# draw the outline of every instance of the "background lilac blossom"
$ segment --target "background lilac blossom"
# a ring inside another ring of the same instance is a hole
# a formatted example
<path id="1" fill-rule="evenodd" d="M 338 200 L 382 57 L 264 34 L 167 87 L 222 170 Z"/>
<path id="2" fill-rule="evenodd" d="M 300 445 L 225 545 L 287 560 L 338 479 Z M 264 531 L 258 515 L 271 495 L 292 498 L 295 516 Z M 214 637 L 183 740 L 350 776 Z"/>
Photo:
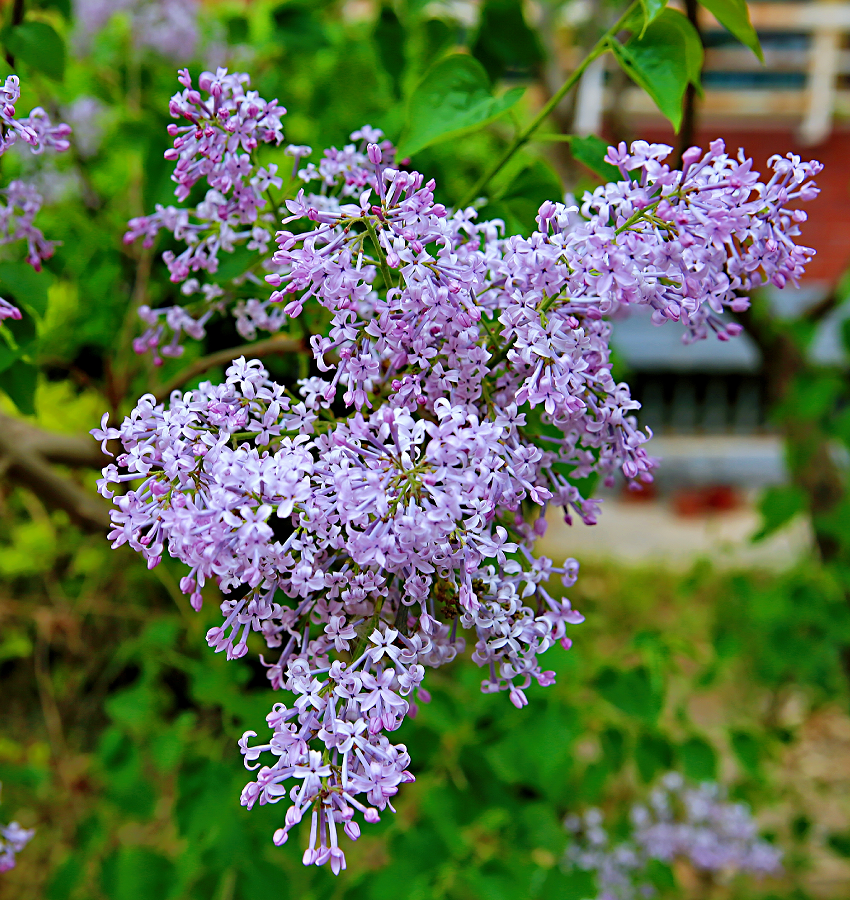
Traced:
<path id="1" fill-rule="evenodd" d="M 659 784 L 651 793 L 647 805 L 634 805 L 630 813 L 631 835 L 616 843 L 605 828 L 602 813 L 597 809 L 590 809 L 581 816 L 571 814 L 564 824 L 572 837 L 565 856 L 565 865 L 595 873 L 599 893 L 596 900 L 634 900 L 656 894 L 646 868 L 654 860 L 668 864 L 678 859 L 686 860 L 700 872 L 725 877 L 736 874 L 775 875 L 781 871 L 782 851 L 772 844 L 759 838 L 757 826 L 748 807 L 743 804 L 727 802 L 722 786 L 709 782 L 696 786 L 689 785 L 676 771 L 662 776 Z"/>
<path id="2" fill-rule="evenodd" d="M 208 645 L 232 659 L 245 656 L 253 632 L 277 655 L 264 662 L 271 685 L 295 696 L 266 716 L 272 738 L 252 746 L 253 730 L 239 741 L 247 768 L 260 771 L 242 792 L 242 805 L 291 802 L 273 839 L 279 845 L 305 816 L 311 823 L 304 863 L 345 868 L 338 826 L 353 840 L 361 834 L 355 813 L 374 823 L 410 775 L 407 748 L 389 737 L 428 695 L 422 685 L 425 669 L 449 663 L 474 638 L 473 661 L 485 670 L 482 691 L 503 692 L 520 708 L 532 683 L 554 683 L 537 658 L 557 641 L 569 648 L 568 628 L 584 618 L 546 588 L 553 573 L 571 587 L 579 565 L 569 558 L 561 567 L 531 553 L 551 504 L 593 525 L 599 506 L 574 484 L 594 474 L 648 483 L 655 461 L 647 455 L 628 388 L 611 377 L 608 316 L 627 306 L 648 305 L 656 324 L 679 321 L 689 342 L 713 334 L 725 341 L 741 329 L 721 314 L 747 309 L 747 292 L 767 282 L 780 286 L 799 277 L 814 251 L 793 243 L 806 216 L 787 205 L 816 196 L 817 163 L 775 157 L 764 183 L 743 154 L 732 159 L 721 142 L 686 151 L 681 172 L 663 164 L 672 148 L 640 141 L 610 149 L 605 161 L 620 168 L 623 179 L 585 194 L 579 206 L 545 201 L 531 236 L 504 238 L 501 221 L 478 222 L 475 207 L 451 211 L 435 200 L 435 182 L 396 166 L 394 147 L 369 125 L 352 134 L 350 144 L 300 168 L 311 148 L 290 146 L 295 172 L 287 188 L 274 166 L 260 167 L 254 154 L 261 144 L 281 145 L 283 108 L 249 90 L 248 75 L 203 72 L 196 91 L 185 69 L 169 111 L 186 124 L 168 126 L 178 200 L 205 179 L 207 195 L 195 208 L 159 207 L 152 216 L 132 219 L 126 239 L 152 243 L 160 229 L 168 229 L 186 250 L 163 254 L 173 280 L 200 300 L 188 307 L 140 311 L 149 327 L 136 348 L 178 356 L 182 334 L 199 339 L 210 316 L 230 309 L 244 335 L 285 328 L 309 306 L 323 309 L 330 326 L 308 338 L 317 373 L 289 386 L 274 382 L 258 360 L 235 359 L 223 383 L 172 394 L 168 408 L 147 394 L 117 430 L 104 421 L 93 433 L 102 442 L 119 438 L 124 450 L 99 483 L 103 496 L 114 497 L 112 546 L 127 543 L 155 567 L 166 550 L 190 568 L 179 587 L 200 609 L 204 583 L 213 579 L 225 593 L 222 625 L 207 632 Z M 232 281 L 218 280 L 219 254 L 240 246 L 255 253 L 249 266 Z M 288 214 L 269 248 L 279 208 Z M 112 484 L 136 486 L 113 495 Z"/>
<path id="3" fill-rule="evenodd" d="M 0 873 L 7 871 L 16 865 L 16 854 L 21 852 L 35 835 L 35 829 L 23 829 L 17 822 L 13 821 L 7 825 L 0 825 Z"/>
<path id="4" fill-rule="evenodd" d="M 200 8 L 199 0 L 74 0 L 74 16 L 76 24 L 76 46 L 79 53 L 84 54 L 88 51 L 95 36 L 106 27 L 114 15 L 123 14 L 128 16 L 133 44 L 138 50 L 147 49 L 174 61 L 181 61 L 193 58 L 199 39 L 198 19 Z"/>
<path id="5" fill-rule="evenodd" d="M 51 149 L 60 153 L 71 147 L 68 138 L 72 129 L 66 124 L 53 124 L 43 108 L 35 107 L 28 117 L 16 118 L 16 105 L 20 98 L 20 84 L 17 75 L 9 75 L 0 89 L 0 157 L 17 143 L 23 143 L 35 156 Z M 25 239 L 27 246 L 26 260 L 36 271 L 40 271 L 43 261 L 51 257 L 56 245 L 46 239 L 40 229 L 35 226 L 34 220 L 42 204 L 42 197 L 35 185 L 16 178 L 0 191 L 5 201 L 0 200 L 0 245 L 12 244 Z M 0 320 L 7 318 L 21 319 L 20 309 L 0 297 Z"/>

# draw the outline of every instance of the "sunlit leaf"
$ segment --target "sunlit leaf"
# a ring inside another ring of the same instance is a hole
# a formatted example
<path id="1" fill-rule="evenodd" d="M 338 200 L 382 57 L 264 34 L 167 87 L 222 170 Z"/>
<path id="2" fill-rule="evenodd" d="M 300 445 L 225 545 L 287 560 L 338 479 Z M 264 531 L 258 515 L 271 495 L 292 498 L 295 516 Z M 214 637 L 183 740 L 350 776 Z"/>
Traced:
<path id="1" fill-rule="evenodd" d="M 701 5 L 711 12 L 722 25 L 745 45 L 764 63 L 764 58 L 758 35 L 750 20 L 749 12 L 746 0 L 700 0 Z"/>
<path id="2" fill-rule="evenodd" d="M 410 98 L 406 128 L 398 152 L 400 157 L 409 156 L 432 144 L 482 127 L 500 116 L 517 103 L 524 92 L 524 88 L 515 88 L 498 98 L 492 95 L 486 73 L 478 61 L 465 54 L 452 54 L 437 62 L 426 74 Z"/>
<path id="3" fill-rule="evenodd" d="M 611 49 L 622 68 L 636 84 L 647 92 L 660 110 L 671 122 L 677 132 L 682 120 L 682 101 L 689 82 L 697 83 L 703 60 L 702 46 L 697 31 L 684 15 L 665 8 L 641 35 L 635 34 L 624 44 L 612 39 Z"/>

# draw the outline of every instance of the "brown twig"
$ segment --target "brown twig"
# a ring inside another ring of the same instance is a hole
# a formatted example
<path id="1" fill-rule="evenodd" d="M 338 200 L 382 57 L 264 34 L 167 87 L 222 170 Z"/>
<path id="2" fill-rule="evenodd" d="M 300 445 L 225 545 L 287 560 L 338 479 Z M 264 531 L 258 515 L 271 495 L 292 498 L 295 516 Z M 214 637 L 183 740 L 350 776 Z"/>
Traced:
<path id="1" fill-rule="evenodd" d="M 153 393 L 158 403 L 168 398 L 173 391 L 180 388 L 183 384 L 215 367 L 226 365 L 241 356 L 256 358 L 268 356 L 304 352 L 306 347 L 302 341 L 283 337 L 275 337 L 253 344 L 247 344 L 213 353 L 199 359 L 180 372 L 163 385 L 154 389 Z"/>
<path id="2" fill-rule="evenodd" d="M 11 444 L 22 454 L 34 452 L 42 456 L 45 462 L 64 465 L 74 468 L 89 468 L 100 469 L 111 460 L 103 454 L 97 442 L 87 436 L 66 435 L 48 431 L 0 413 L 0 445 Z M 4 456 L 6 451 L 0 451 Z"/>
<path id="3" fill-rule="evenodd" d="M 98 468 L 109 462 L 95 444 L 87 447 L 85 439 L 50 433 L 0 414 L 0 462 L 5 470 L 4 474 L 13 484 L 28 487 L 47 507 L 65 510 L 75 523 L 86 530 L 103 532 L 110 527 L 108 508 L 102 500 L 53 469 L 51 462 L 72 466 Z"/>

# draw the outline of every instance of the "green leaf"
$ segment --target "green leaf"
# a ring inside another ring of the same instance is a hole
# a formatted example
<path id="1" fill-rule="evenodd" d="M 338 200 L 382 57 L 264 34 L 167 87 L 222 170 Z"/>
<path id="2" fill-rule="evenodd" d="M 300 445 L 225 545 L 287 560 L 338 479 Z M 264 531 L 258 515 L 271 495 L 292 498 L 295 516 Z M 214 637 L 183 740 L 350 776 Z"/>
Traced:
<path id="1" fill-rule="evenodd" d="M 618 772 L 622 767 L 625 761 L 625 737 L 622 731 L 609 727 L 602 732 L 600 736 L 600 742 L 605 762 L 613 773 Z"/>
<path id="2" fill-rule="evenodd" d="M 618 181 L 623 178 L 619 168 L 604 161 L 608 151 L 608 143 L 594 134 L 586 137 L 571 136 L 569 142 L 570 150 L 574 158 L 607 182 Z"/>
<path id="3" fill-rule="evenodd" d="M 760 61 L 764 62 L 763 53 L 757 33 L 750 20 L 748 8 L 746 0 L 700 0 L 701 5 L 705 7 L 723 26 L 754 53 Z"/>
<path id="4" fill-rule="evenodd" d="M 16 346 L 15 354 L 17 358 L 29 348 L 35 340 L 37 335 L 35 322 L 32 314 L 25 310 L 21 319 L 6 319 L 2 326 L 12 337 Z"/>
<path id="5" fill-rule="evenodd" d="M 685 775 L 694 780 L 699 782 L 716 780 L 717 770 L 717 763 L 716 754 L 712 746 L 703 739 L 694 736 L 678 748 L 678 756 L 681 762 Z"/>
<path id="6" fill-rule="evenodd" d="M 763 493 L 759 502 L 759 511 L 762 518 L 760 530 L 752 537 L 753 542 L 762 540 L 782 527 L 806 507 L 806 497 L 804 491 L 798 486 L 789 484 L 769 487 Z"/>
<path id="7" fill-rule="evenodd" d="M 250 41 L 250 24 L 248 20 L 245 16 L 238 15 L 229 17 L 225 21 L 225 25 L 227 32 L 227 43 L 232 46 L 236 44 L 247 43 Z"/>
<path id="8" fill-rule="evenodd" d="M 641 0 L 641 7 L 643 12 L 644 22 L 643 28 L 641 34 L 646 28 L 659 15 L 666 6 L 667 0 Z"/>
<path id="9" fill-rule="evenodd" d="M 105 860 L 101 873 L 101 883 L 104 894 L 112 900 L 151 900 L 168 896 L 174 884 L 174 865 L 167 858 L 149 849 L 142 847 L 123 847 Z"/>
<path id="10" fill-rule="evenodd" d="M 634 34 L 625 45 L 613 39 L 610 46 L 613 54 L 623 69 L 635 83 L 649 94 L 659 109 L 671 122 L 677 132 L 681 124 L 683 95 L 689 82 L 697 84 L 703 61 L 703 49 L 697 32 L 685 16 L 665 8 L 641 35 Z"/>
<path id="11" fill-rule="evenodd" d="M 669 865 L 657 859 L 651 859 L 648 863 L 646 869 L 646 874 L 649 881 L 658 891 L 669 891 L 676 890 L 678 886 L 673 870 Z"/>
<path id="12" fill-rule="evenodd" d="M 508 234 L 530 234 L 536 227 L 535 219 L 543 202 L 550 199 L 562 197 L 564 188 L 557 174 L 542 160 L 535 160 L 518 174 L 505 190 L 499 194 L 481 215 L 489 219 L 500 218 L 504 221 Z"/>
<path id="13" fill-rule="evenodd" d="M 758 773 L 761 750 L 759 743 L 750 733 L 738 730 L 730 732 L 730 742 L 735 755 L 746 771 L 751 774 Z"/>
<path id="14" fill-rule="evenodd" d="M 833 833 L 828 836 L 827 841 L 828 845 L 834 852 L 842 857 L 850 859 L 850 832 Z"/>
<path id="15" fill-rule="evenodd" d="M 11 297 L 16 304 L 24 304 L 39 316 L 43 316 L 47 310 L 48 302 L 48 291 L 51 281 L 51 275 L 45 271 L 37 272 L 28 264 L 21 262 L 1 262 L 0 267 L 0 295 L 7 299 Z"/>
<path id="16" fill-rule="evenodd" d="M 276 36 L 288 50 L 294 50 L 304 53 L 309 53 L 326 46 L 328 42 L 323 23 L 312 6 L 310 0 L 299 0 L 301 1 L 281 4 L 271 11 Z"/>
<path id="17" fill-rule="evenodd" d="M 641 779 L 646 783 L 650 782 L 658 772 L 667 771 L 672 766 L 673 758 L 672 748 L 667 740 L 656 734 L 645 732 L 640 737 L 635 748 L 634 759 Z"/>
<path id="18" fill-rule="evenodd" d="M 35 365 L 18 359 L 15 363 L 0 373 L 0 389 L 5 391 L 20 412 L 25 415 L 35 415 L 35 397 L 37 382 L 37 369 Z"/>
<path id="19" fill-rule="evenodd" d="M 21 60 L 34 69 L 56 80 L 63 80 L 65 67 L 65 46 L 61 37 L 49 24 L 38 21 L 29 21 L 16 26 L 4 34 L 4 42 L 8 50 L 15 56 L 16 60 Z"/>
<path id="20" fill-rule="evenodd" d="M 604 667 L 595 680 L 595 688 L 604 699 L 631 717 L 653 724 L 663 708 L 663 695 L 653 687 L 649 672 L 643 665 L 629 670 L 619 670 L 612 667 Z"/>
<path id="21" fill-rule="evenodd" d="M 498 98 L 492 95 L 486 73 L 479 62 L 466 54 L 451 54 L 434 64 L 414 91 L 409 102 L 407 124 L 398 152 L 400 159 L 409 156 L 432 144 L 482 127 L 500 116 L 514 105 L 524 93 L 524 88 L 515 88 Z"/>
<path id="22" fill-rule="evenodd" d="M 472 48 L 472 55 L 481 62 L 491 79 L 495 80 L 503 76 L 506 70 L 513 68 L 529 69 L 543 61 L 544 55 L 537 34 L 528 25 L 525 19 L 521 0 L 486 0 L 482 8 L 478 33 Z"/>
<path id="23" fill-rule="evenodd" d="M 148 684 L 140 683 L 111 695 L 104 703 L 105 711 L 112 720 L 126 729 L 128 733 L 142 732 L 149 723 L 155 720 L 161 704 L 159 696 Z"/>
<path id="24" fill-rule="evenodd" d="M 65 19 L 70 20 L 72 15 L 71 0 L 36 0 L 32 7 L 42 9 L 56 9 Z"/>
<path id="25" fill-rule="evenodd" d="M 400 95 L 401 85 L 401 78 L 406 64 L 405 53 L 405 30 L 397 15 L 391 8 L 383 6 L 374 28 L 373 36 L 377 49 L 379 58 L 384 68 L 391 77 L 396 95 Z"/>
<path id="26" fill-rule="evenodd" d="M 80 856 L 71 855 L 59 867 L 54 870 L 46 891 L 46 900 L 68 900 L 82 876 L 84 868 Z"/>

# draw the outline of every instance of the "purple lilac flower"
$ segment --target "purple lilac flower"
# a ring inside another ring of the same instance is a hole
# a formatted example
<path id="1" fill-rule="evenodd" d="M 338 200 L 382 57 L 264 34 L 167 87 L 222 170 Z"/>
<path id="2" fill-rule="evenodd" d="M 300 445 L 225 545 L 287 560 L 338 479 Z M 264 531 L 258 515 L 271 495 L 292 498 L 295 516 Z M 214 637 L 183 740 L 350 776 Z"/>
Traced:
<path id="1" fill-rule="evenodd" d="M 723 788 L 715 783 L 705 783 L 697 787 L 687 784 L 680 774 L 671 771 L 661 778 L 660 785 L 651 792 L 648 805 L 634 805 L 630 817 L 633 833 L 626 839 L 614 844 L 605 828 L 601 811 L 590 809 L 582 816 L 570 815 L 564 824 L 572 836 L 565 858 L 566 866 L 596 873 L 598 900 L 633 900 L 655 894 L 645 871 L 652 860 L 669 863 L 682 858 L 700 871 L 728 875 L 738 873 L 761 875 L 778 874 L 781 870 L 782 851 L 769 842 L 759 839 L 757 826 L 747 805 L 727 802 Z"/>
<path id="2" fill-rule="evenodd" d="M 157 206 L 155 214 L 130 220 L 126 243 L 143 236 L 145 246 L 151 246 L 159 230 L 164 228 L 186 243 L 186 250 L 176 256 L 170 251 L 163 255 L 174 282 L 183 282 L 183 293 L 190 296 L 202 289 L 207 306 L 224 291 L 214 282 L 201 287 L 194 273 L 217 273 L 220 252 L 230 253 L 240 244 L 259 254 L 266 254 L 275 228 L 275 216 L 265 210 L 269 203 L 269 188 L 283 185 L 275 164 L 259 167 L 253 156 L 260 143 L 279 145 L 283 139 L 281 118 L 287 112 L 275 101 L 267 102 L 247 88 L 251 80 L 244 74 L 229 74 L 222 67 L 214 73 L 203 72 L 198 85 L 207 95 L 206 101 L 194 87 L 187 70 L 180 70 L 180 81 L 185 89 L 171 98 L 170 114 L 188 124 L 168 126 L 174 144 L 165 157 L 176 162 L 172 178 L 176 183 L 175 195 L 184 201 L 195 184 L 203 178 L 209 187 L 202 202 L 193 209 Z M 165 331 L 161 325 L 154 325 L 136 345 L 139 352 L 157 347 Z M 186 317 L 174 312 L 181 327 L 174 327 L 165 319 L 175 339 L 171 344 L 173 356 L 182 351 L 178 342 L 181 330 L 193 334 Z M 273 318 L 253 308 L 258 301 L 249 301 L 245 312 L 263 326 Z M 249 278 L 261 287 L 262 282 L 252 273 Z M 197 330 L 200 337 L 204 334 L 202 322 Z"/>
<path id="3" fill-rule="evenodd" d="M 76 25 L 75 45 L 80 54 L 88 52 L 95 35 L 103 29 L 116 14 L 123 13 L 130 17 L 130 30 L 134 46 L 138 49 L 148 49 L 176 62 L 185 62 L 193 58 L 199 39 L 198 18 L 200 7 L 198 0 L 74 0 L 74 17 Z"/>
<path id="4" fill-rule="evenodd" d="M 7 826 L 0 825 L 0 873 L 10 870 L 16 865 L 16 854 L 22 851 L 35 834 L 35 829 L 23 829 L 17 822 L 13 821 Z"/>
<path id="5" fill-rule="evenodd" d="M 75 146 L 81 157 L 87 159 L 96 155 L 101 147 L 106 123 L 109 117 L 109 107 L 97 98 L 90 96 L 84 95 L 77 98 L 69 105 L 65 107 L 64 116 L 72 127 L 75 138 Z"/>
<path id="6" fill-rule="evenodd" d="M 819 164 L 773 158 L 773 177 L 762 184 L 746 158 L 729 158 L 721 142 L 687 152 L 683 172 L 662 164 L 672 148 L 640 142 L 608 152 L 624 179 L 585 195 L 580 207 L 544 202 L 531 237 L 504 237 L 500 221 L 478 222 L 475 208 L 451 211 L 435 201 L 435 182 L 394 166 L 394 147 L 369 125 L 351 134 L 351 143 L 299 168 L 311 148 L 289 146 L 299 180 L 283 194 L 288 215 L 271 243 L 273 194 L 284 186 L 271 167 L 259 169 L 253 153 L 261 143 L 282 143 L 281 107 L 247 91 L 247 74 L 203 73 L 197 92 L 185 70 L 170 111 L 190 124 L 170 126 L 178 200 L 204 179 L 210 190 L 196 208 L 170 207 L 131 222 L 127 240 L 142 236 L 149 245 L 163 226 L 187 247 L 163 258 L 185 295 L 204 298 L 187 307 L 140 311 L 148 327 L 136 349 L 178 356 L 182 333 L 201 338 L 209 316 L 232 307 L 243 335 L 285 327 L 309 305 L 323 307 L 329 326 L 309 339 L 317 373 L 290 387 L 274 382 L 258 360 L 235 359 L 223 384 L 172 395 L 167 406 L 146 395 L 117 430 L 102 421 L 97 440 L 120 439 L 124 451 L 99 482 L 103 496 L 114 497 L 112 545 L 129 544 L 155 566 L 166 551 L 189 567 L 180 587 L 198 610 L 208 580 L 224 591 L 223 622 L 206 635 L 211 648 L 240 659 L 256 639 L 280 654 L 264 661 L 272 687 L 294 695 L 268 715 L 272 738 L 259 746 L 240 741 L 247 766 L 260 771 L 243 793 L 243 804 L 290 802 L 274 842 L 309 814 L 310 836 L 304 862 L 345 867 L 336 826 L 357 839 L 356 812 L 373 823 L 410 776 L 406 748 L 389 737 L 428 695 L 422 684 L 425 669 L 452 661 L 470 635 L 486 692 L 504 691 L 517 708 L 527 704 L 527 687 L 554 683 L 538 656 L 555 643 L 570 647 L 568 628 L 584 618 L 547 588 L 553 573 L 568 587 L 576 582 L 578 564 L 570 558 L 560 567 L 531 553 L 551 505 L 594 524 L 600 504 L 581 495 L 574 482 L 593 474 L 649 483 L 654 465 L 634 416 L 639 404 L 611 376 L 609 317 L 623 306 L 649 304 L 657 324 L 678 320 L 691 341 L 713 332 L 725 340 L 740 330 L 719 316 L 747 306 L 741 292 L 798 278 L 814 251 L 793 244 L 804 216 L 786 205 L 813 197 Z M 257 253 L 239 291 L 216 281 L 218 256 L 240 243 Z M 264 296 L 256 272 L 263 269 L 273 292 Z"/>
<path id="7" fill-rule="evenodd" d="M 15 107 L 20 97 L 20 84 L 17 75 L 9 75 L 0 89 L 0 157 L 20 140 L 29 148 L 32 154 L 40 154 L 46 149 L 62 152 L 71 147 L 68 138 L 72 129 L 66 124 L 54 124 L 44 110 L 39 107 L 34 108 L 28 117 L 17 119 Z M 36 271 L 40 271 L 44 260 L 53 255 L 55 244 L 45 239 L 43 233 L 34 224 L 34 219 L 42 204 L 42 196 L 34 185 L 21 180 L 14 180 L 0 192 L 5 201 L 0 200 L 0 246 L 26 239 L 28 250 L 26 260 Z M 20 309 L 0 297 L 0 321 L 6 318 L 21 319 Z"/>
<path id="8" fill-rule="evenodd" d="M 19 180 L 14 180 L 4 189 L 0 190 L 0 195 L 5 199 L 5 203 L 0 199 L 0 245 L 14 243 L 20 240 L 26 240 L 28 249 L 26 260 L 37 271 L 41 270 L 43 260 L 50 258 L 53 254 L 56 244 L 45 239 L 41 230 L 34 225 L 34 219 L 42 205 L 42 196 L 33 184 Z"/>

